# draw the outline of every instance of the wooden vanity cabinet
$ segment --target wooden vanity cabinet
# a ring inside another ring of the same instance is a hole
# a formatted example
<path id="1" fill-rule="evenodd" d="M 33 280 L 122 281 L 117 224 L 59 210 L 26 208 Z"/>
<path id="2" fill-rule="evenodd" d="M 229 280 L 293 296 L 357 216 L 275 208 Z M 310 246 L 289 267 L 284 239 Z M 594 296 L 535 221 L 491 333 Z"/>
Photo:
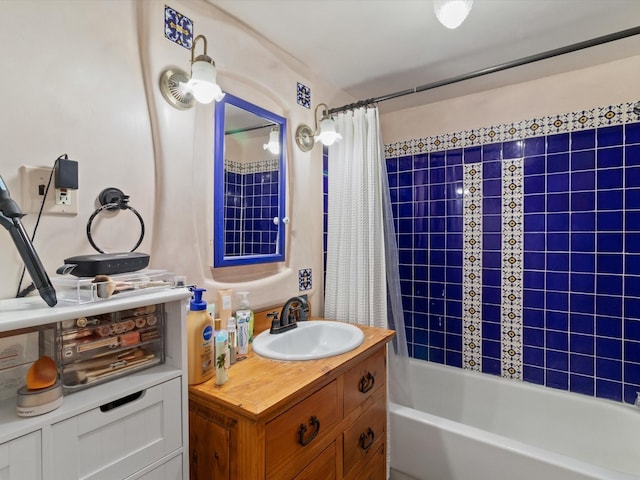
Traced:
<path id="1" fill-rule="evenodd" d="M 262 358 L 251 353 L 248 358 L 231 367 L 227 384 L 216 387 L 212 381 L 190 388 L 190 464 L 191 480 L 252 479 L 285 480 L 386 479 L 386 391 L 386 343 L 394 335 L 389 330 L 362 327 L 365 332 L 365 343 L 357 349 L 337 357 L 303 362 L 280 362 Z"/>

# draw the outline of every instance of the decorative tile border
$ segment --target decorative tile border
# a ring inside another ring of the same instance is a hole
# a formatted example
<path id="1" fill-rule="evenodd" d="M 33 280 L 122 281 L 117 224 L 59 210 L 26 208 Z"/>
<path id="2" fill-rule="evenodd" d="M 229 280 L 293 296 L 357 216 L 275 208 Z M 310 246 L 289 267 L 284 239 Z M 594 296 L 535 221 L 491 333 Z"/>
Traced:
<path id="1" fill-rule="evenodd" d="M 523 341 L 522 337 L 523 323 L 523 239 L 524 226 L 523 199 L 524 190 L 523 186 L 524 172 L 522 159 L 502 160 L 502 190 L 503 194 L 502 205 L 502 271 L 501 332 L 501 376 L 523 380 Z"/>
<path id="2" fill-rule="evenodd" d="M 463 351 L 463 368 L 482 372 L 482 229 L 482 165 L 478 163 L 464 164 L 463 188 L 464 192 L 464 203 L 463 218 L 464 222 L 463 237 Z"/>
<path id="3" fill-rule="evenodd" d="M 243 174 L 260 173 L 278 171 L 279 169 L 279 159 L 270 159 L 248 163 L 236 162 L 225 158 L 225 171 L 232 173 Z"/>
<path id="4" fill-rule="evenodd" d="M 636 102 L 627 102 L 621 104 L 531 119 L 512 123 L 483 127 L 478 129 L 456 132 L 392 143 L 385 145 L 385 156 L 388 158 L 447 150 L 527 138 L 607 126 L 624 124 L 638 121 L 638 115 L 633 112 Z"/>
<path id="5" fill-rule="evenodd" d="M 186 48 L 191 50 L 193 38 L 193 21 L 165 4 L 164 27 L 165 37 L 173 42 Z"/>

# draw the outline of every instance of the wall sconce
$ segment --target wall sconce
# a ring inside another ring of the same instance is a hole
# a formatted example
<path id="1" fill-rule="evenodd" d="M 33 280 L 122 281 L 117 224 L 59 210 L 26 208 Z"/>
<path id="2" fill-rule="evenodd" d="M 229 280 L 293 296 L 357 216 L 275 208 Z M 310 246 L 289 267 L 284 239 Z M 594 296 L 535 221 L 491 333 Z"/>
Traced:
<path id="1" fill-rule="evenodd" d="M 270 131 L 268 143 L 263 144 L 263 149 L 266 150 L 275 155 L 280 155 L 280 149 L 279 132 L 278 128 L 274 128 Z"/>
<path id="2" fill-rule="evenodd" d="M 321 103 L 316 106 L 314 113 L 314 129 L 312 130 L 310 126 L 303 124 L 299 125 L 295 135 L 296 143 L 302 152 L 306 152 L 310 151 L 318 140 L 324 145 L 328 146 L 332 145 L 335 141 L 342 139 L 341 133 L 336 132 L 335 123 L 328 112 L 328 105 Z M 319 125 L 317 119 L 318 110 L 321 106 L 325 106 Z"/>
<path id="3" fill-rule="evenodd" d="M 160 89 L 163 96 L 170 105 L 182 110 L 191 108 L 196 101 L 205 104 L 210 103 L 214 100 L 219 101 L 225 96 L 216 81 L 217 73 L 214 60 L 207 55 L 207 40 L 203 35 L 199 35 L 194 39 L 191 49 L 191 77 L 187 76 L 186 72 L 177 68 L 167 68 L 160 77 Z M 202 40 L 204 44 L 204 53 L 194 58 L 194 52 L 198 40 Z"/>
<path id="4" fill-rule="evenodd" d="M 442 25 L 450 29 L 454 29 L 460 26 L 469 14 L 474 0 L 434 0 L 433 4 L 435 15 Z"/>

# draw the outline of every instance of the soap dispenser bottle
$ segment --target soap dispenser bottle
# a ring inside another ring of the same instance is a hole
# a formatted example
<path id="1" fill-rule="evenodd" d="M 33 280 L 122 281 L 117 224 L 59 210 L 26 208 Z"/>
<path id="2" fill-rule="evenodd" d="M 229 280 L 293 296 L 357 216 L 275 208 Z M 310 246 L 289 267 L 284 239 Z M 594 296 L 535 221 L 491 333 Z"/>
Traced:
<path id="1" fill-rule="evenodd" d="M 193 385 L 201 383 L 209 379 L 215 374 L 214 353 L 214 339 L 213 322 L 207 311 L 207 303 L 202 298 L 202 294 L 207 290 L 200 288 L 192 288 L 193 295 L 186 321 L 187 325 L 188 377 L 188 384 Z"/>
<path id="2" fill-rule="evenodd" d="M 250 307 L 249 302 L 247 297 L 250 292 L 244 291 L 237 293 L 242 297 L 241 299 L 239 308 L 236 312 L 236 319 L 244 318 L 247 320 L 248 326 L 248 342 L 252 343 L 254 335 L 254 313 Z M 238 325 L 241 323 L 238 321 Z"/>

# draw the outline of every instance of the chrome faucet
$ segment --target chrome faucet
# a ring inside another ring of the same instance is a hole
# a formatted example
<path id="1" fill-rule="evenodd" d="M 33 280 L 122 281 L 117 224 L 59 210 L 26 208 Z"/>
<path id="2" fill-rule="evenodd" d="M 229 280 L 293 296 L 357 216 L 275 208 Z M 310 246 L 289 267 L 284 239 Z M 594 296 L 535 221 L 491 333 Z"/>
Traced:
<path id="1" fill-rule="evenodd" d="M 635 401 L 634 404 L 635 407 L 640 408 L 640 392 L 636 392 L 637 396 Z"/>
<path id="2" fill-rule="evenodd" d="M 270 334 L 277 334 L 296 328 L 298 321 L 304 321 L 308 320 L 308 316 L 309 308 L 306 295 L 291 298 L 284 304 L 279 319 L 277 311 L 267 315 L 273 318 L 270 330 Z"/>

